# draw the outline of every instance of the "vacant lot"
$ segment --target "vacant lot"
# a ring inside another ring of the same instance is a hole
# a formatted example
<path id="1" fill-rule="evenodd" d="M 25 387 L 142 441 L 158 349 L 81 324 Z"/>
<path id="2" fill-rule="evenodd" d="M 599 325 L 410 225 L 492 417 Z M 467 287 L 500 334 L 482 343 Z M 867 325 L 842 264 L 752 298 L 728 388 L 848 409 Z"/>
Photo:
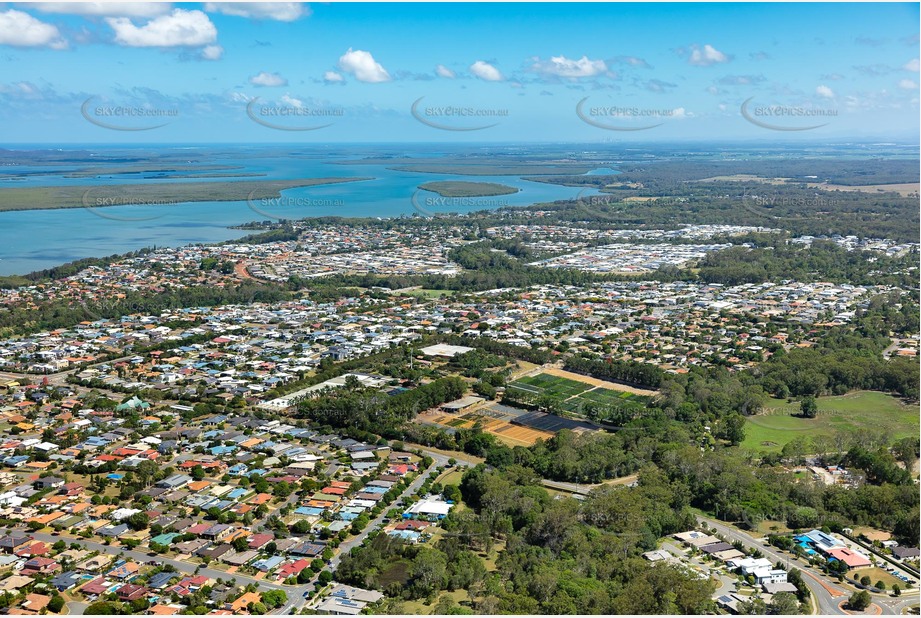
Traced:
<path id="1" fill-rule="evenodd" d="M 920 426 L 917 406 L 908 405 L 885 393 L 866 391 L 860 391 L 841 396 L 822 397 L 818 399 L 819 415 L 812 420 L 792 415 L 799 412 L 799 402 L 789 403 L 785 400 L 772 399 L 767 403 L 765 413 L 747 418 L 745 429 L 746 437 L 741 445 L 745 448 L 766 452 L 779 452 L 785 444 L 798 437 L 813 438 L 820 436 L 834 436 L 837 432 L 882 431 L 889 433 L 893 439 L 918 435 Z"/>

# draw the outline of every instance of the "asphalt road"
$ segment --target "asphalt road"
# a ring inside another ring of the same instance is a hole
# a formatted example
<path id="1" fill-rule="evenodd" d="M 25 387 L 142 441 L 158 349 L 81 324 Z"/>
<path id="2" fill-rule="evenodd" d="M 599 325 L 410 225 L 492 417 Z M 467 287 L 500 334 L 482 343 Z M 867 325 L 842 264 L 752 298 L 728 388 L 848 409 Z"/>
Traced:
<path id="1" fill-rule="evenodd" d="M 140 564 L 155 560 L 161 564 L 168 564 L 176 568 L 181 574 L 195 574 L 197 565 L 161 556 L 151 557 L 145 552 L 137 550 L 132 550 L 122 547 L 109 545 L 72 536 L 63 533 L 57 536 L 48 533 L 34 532 L 25 532 L 38 540 L 52 544 L 59 540 L 63 540 L 69 544 L 76 543 L 85 548 L 111 555 L 121 554 L 125 557 Z M 220 578 L 224 580 L 234 579 L 243 584 L 255 583 L 263 587 L 286 590 L 290 587 L 254 578 L 244 574 L 231 573 L 202 566 L 198 569 L 198 573 L 215 579 Z"/>
<path id="2" fill-rule="evenodd" d="M 803 572 L 803 579 L 818 605 L 819 614 L 826 615 L 834 614 L 841 615 L 845 614 L 837 607 L 840 601 L 850 596 L 847 591 L 833 584 L 826 579 L 800 564 L 796 562 L 796 568 Z M 758 543 L 752 536 L 715 520 L 698 516 L 697 519 L 701 522 L 716 530 L 730 541 L 740 541 L 743 545 L 760 550 L 764 556 L 774 563 L 793 564 L 790 556 L 782 554 L 776 548 Z M 820 578 L 836 591 L 840 592 L 840 596 L 833 596 L 816 578 Z"/>
<path id="3" fill-rule="evenodd" d="M 362 544 L 373 531 L 379 529 L 386 518 L 389 508 L 386 508 L 355 537 L 340 544 L 334 556 L 329 564 L 329 570 L 334 572 L 338 567 L 342 556 L 348 553 L 353 548 Z M 433 453 L 429 455 L 435 460 L 429 468 L 421 472 L 417 477 L 399 496 L 395 502 L 398 502 L 418 491 L 433 469 L 441 465 L 446 465 L 448 458 L 444 456 Z M 289 596 L 288 603 L 278 610 L 277 614 L 290 614 L 292 608 L 299 609 L 305 601 L 303 597 L 304 593 L 315 588 L 315 583 L 319 577 L 318 573 L 306 584 L 298 588 L 297 596 Z"/>
<path id="4" fill-rule="evenodd" d="M 851 597 L 852 590 L 839 585 L 820 572 L 805 565 L 788 554 L 781 552 L 776 548 L 758 543 L 755 538 L 744 532 L 712 519 L 697 516 L 698 521 L 718 530 L 717 531 L 731 541 L 738 540 L 746 546 L 759 549 L 769 560 L 798 568 L 803 574 L 804 581 L 811 591 L 818 606 L 818 613 L 823 615 L 834 614 L 846 614 L 839 607 L 840 602 Z M 919 604 L 919 589 L 915 589 L 902 592 L 902 597 L 891 597 L 887 595 L 872 594 L 873 602 L 879 607 L 883 615 L 900 615 L 904 608 Z M 835 592 L 834 596 L 828 588 Z"/>

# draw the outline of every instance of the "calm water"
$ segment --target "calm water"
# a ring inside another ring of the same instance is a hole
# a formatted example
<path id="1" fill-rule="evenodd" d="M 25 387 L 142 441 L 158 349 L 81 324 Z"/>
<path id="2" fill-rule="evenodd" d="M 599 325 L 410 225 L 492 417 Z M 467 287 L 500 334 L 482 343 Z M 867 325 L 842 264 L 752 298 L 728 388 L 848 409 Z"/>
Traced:
<path id="1" fill-rule="evenodd" d="M 0 275 L 21 274 L 85 257 L 100 257 L 150 246 L 170 246 L 223 241 L 252 233 L 227 227 L 248 222 L 282 218 L 293 219 L 314 216 L 390 217 L 415 214 L 424 215 L 526 205 L 576 197 L 581 189 L 528 181 L 515 176 L 464 176 L 393 171 L 382 165 L 335 164 L 335 160 L 355 160 L 359 156 L 279 153 L 223 149 L 211 151 L 190 150 L 190 159 L 200 163 L 236 165 L 244 169 L 226 171 L 266 174 L 251 180 L 323 177 L 370 177 L 374 180 L 286 190 L 281 201 L 195 202 L 167 205 L 143 205 L 0 212 Z M 222 179 L 177 179 L 159 180 L 138 174 L 103 175 L 86 178 L 65 178 L 62 174 L 92 164 L 42 166 L 26 165 L 0 167 L 0 189 L 29 186 L 60 186 L 75 187 L 109 184 L 218 181 Z M 520 189 L 518 193 L 493 197 L 449 199 L 416 189 L 421 183 L 453 179 L 500 183 Z M 14 180 L 1 177 L 5 173 L 28 173 Z M 134 163 L 114 164 L 101 161 L 95 165 L 113 167 Z M 381 152 L 363 152 L 360 156 L 378 156 Z"/>

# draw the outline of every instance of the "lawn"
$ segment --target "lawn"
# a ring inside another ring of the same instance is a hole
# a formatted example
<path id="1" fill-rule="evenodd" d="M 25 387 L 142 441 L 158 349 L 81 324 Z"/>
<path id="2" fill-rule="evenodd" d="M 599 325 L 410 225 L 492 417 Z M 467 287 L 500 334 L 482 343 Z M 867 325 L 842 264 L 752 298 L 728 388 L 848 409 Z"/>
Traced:
<path id="1" fill-rule="evenodd" d="M 897 584 L 904 589 L 906 584 L 881 568 L 874 567 L 855 570 L 849 576 L 858 581 L 865 575 L 870 576 L 871 584 L 875 586 L 876 582 L 881 581 L 886 585 L 887 590 L 891 590 L 893 585 Z"/>
<path id="2" fill-rule="evenodd" d="M 410 296 L 414 296 L 429 299 L 442 297 L 452 295 L 456 292 L 452 290 L 432 289 L 415 289 L 403 291 L 403 293 Z"/>
<path id="3" fill-rule="evenodd" d="M 790 529 L 782 522 L 771 520 L 762 520 L 757 524 L 756 529 L 759 533 L 765 535 L 790 532 Z"/>
<path id="4" fill-rule="evenodd" d="M 463 470 L 447 470 L 435 480 L 442 485 L 459 485 L 462 479 L 464 472 Z"/>
<path id="5" fill-rule="evenodd" d="M 564 378 L 543 373 L 532 376 L 523 377 L 511 384 L 513 387 L 517 385 L 523 390 L 531 392 L 539 392 L 557 398 L 564 399 L 583 392 L 590 389 L 590 385 L 585 384 Z"/>
<path id="6" fill-rule="evenodd" d="M 598 387 L 565 377 L 542 373 L 536 375 L 523 377 L 513 382 L 508 386 L 531 393 L 549 396 L 559 401 L 560 410 L 572 416 L 585 417 L 584 405 L 591 402 L 597 406 L 623 410 L 645 407 L 648 397 L 629 392 Z"/>
<path id="7" fill-rule="evenodd" d="M 920 424 L 917 406 L 906 405 L 892 395 L 871 391 L 858 391 L 847 395 L 822 397 L 817 400 L 819 412 L 817 418 L 809 419 L 791 415 L 799 412 L 799 401 L 789 402 L 783 399 L 770 399 L 766 405 L 764 413 L 747 418 L 745 428 L 746 437 L 741 447 L 764 452 L 779 452 L 785 444 L 798 437 L 811 438 L 821 435 L 831 437 L 837 432 L 880 431 L 888 432 L 893 439 L 918 435 Z"/>

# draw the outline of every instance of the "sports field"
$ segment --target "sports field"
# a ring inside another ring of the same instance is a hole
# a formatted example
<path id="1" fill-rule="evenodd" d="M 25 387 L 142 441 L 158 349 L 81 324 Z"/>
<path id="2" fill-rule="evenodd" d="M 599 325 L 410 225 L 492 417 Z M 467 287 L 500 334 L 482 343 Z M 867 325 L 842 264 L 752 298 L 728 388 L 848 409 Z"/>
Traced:
<path id="1" fill-rule="evenodd" d="M 847 395 L 822 397 L 817 400 L 819 412 L 817 418 L 809 419 L 791 415 L 799 413 L 800 404 L 796 401 L 789 403 L 784 399 L 769 399 L 764 413 L 746 418 L 745 435 L 742 447 L 764 452 L 779 452 L 785 444 L 798 437 L 811 438 L 821 435 L 831 437 L 838 432 L 857 432 L 861 431 L 886 432 L 894 439 L 918 435 L 920 426 L 918 407 L 905 404 L 898 399 L 887 394 L 873 391 L 858 391 Z"/>
<path id="2" fill-rule="evenodd" d="M 548 396 L 559 400 L 561 409 L 576 416 L 580 416 L 586 403 L 619 408 L 643 408 L 649 397 L 635 393 L 630 387 L 624 387 L 622 391 L 616 384 L 606 383 L 590 378 L 583 380 L 546 373 L 540 373 L 536 375 L 523 377 L 509 384 L 509 388 L 539 396 Z M 573 373 L 575 378 L 583 378 Z"/>
<path id="3" fill-rule="evenodd" d="M 555 433 L 509 423 L 506 417 L 502 415 L 491 416 L 489 410 L 484 409 L 476 412 L 465 414 L 459 417 L 448 414 L 433 414 L 426 419 L 437 424 L 454 428 L 461 428 L 470 429 L 479 421 L 483 431 L 494 435 L 510 446 L 530 446 L 540 439 L 546 440 L 552 437 Z"/>

